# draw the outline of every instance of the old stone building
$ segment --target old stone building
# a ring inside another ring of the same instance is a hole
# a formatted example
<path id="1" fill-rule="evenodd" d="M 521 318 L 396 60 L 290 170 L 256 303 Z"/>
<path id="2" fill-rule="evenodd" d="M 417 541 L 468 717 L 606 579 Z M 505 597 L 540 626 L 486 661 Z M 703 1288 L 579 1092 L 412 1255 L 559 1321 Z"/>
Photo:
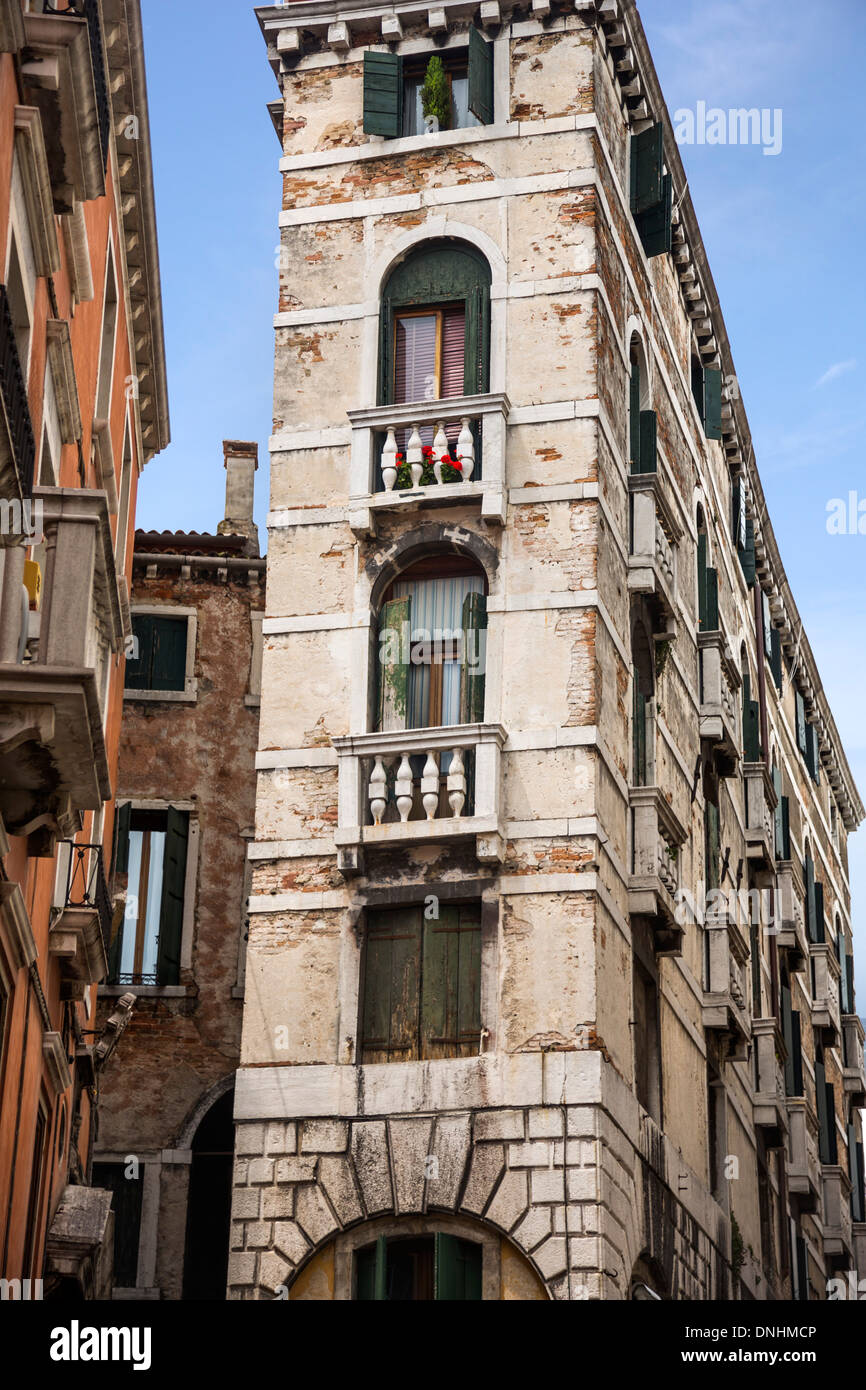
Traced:
<path id="1" fill-rule="evenodd" d="M 244 1027 L 235 1101 L 236 1157 L 229 1290 L 235 1299 L 821 1298 L 836 1271 L 866 1270 L 862 1150 L 863 1032 L 855 1011 L 846 839 L 864 815 L 769 521 L 727 334 L 667 111 L 634 3 L 301 1 L 257 11 L 281 97 L 270 108 L 281 137 L 283 278 L 277 318 L 268 585 Z"/>
<path id="2" fill-rule="evenodd" d="M 130 637 L 129 586 L 138 481 L 145 464 L 168 443 L 169 431 L 159 266 L 140 7 L 138 0 L 79 0 L 51 5 L 39 0 L 0 0 L 0 672 L 0 1275 L 3 1297 L 100 1297 L 111 1281 L 111 1194 L 91 1184 L 91 1163 L 100 1070 L 128 1016 L 129 1001 L 115 1000 L 108 1031 L 96 1037 L 96 986 L 105 975 L 112 914 L 112 824 L 126 646 Z"/>
<path id="3" fill-rule="evenodd" d="M 125 911 L 115 922 L 107 982 L 100 990 L 100 1021 L 127 992 L 136 996 L 135 1013 L 101 1081 L 95 1180 L 113 1192 L 115 1223 L 115 1299 L 224 1298 L 228 1255 L 234 1072 L 239 1054 L 246 940 L 247 848 L 253 829 L 265 570 L 252 513 L 257 445 L 225 441 L 226 513 L 215 534 L 136 531 L 131 609 L 137 651 L 127 664 L 117 792 L 117 887 L 125 896 Z"/>

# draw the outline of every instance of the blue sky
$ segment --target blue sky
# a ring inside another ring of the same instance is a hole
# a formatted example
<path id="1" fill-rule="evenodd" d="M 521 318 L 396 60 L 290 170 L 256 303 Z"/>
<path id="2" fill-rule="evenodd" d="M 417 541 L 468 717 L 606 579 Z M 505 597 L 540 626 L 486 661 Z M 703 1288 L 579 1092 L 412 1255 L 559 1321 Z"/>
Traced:
<path id="1" fill-rule="evenodd" d="M 866 795 L 866 590 L 863 583 L 866 535 L 828 535 L 827 503 L 854 490 L 866 501 L 861 442 L 865 429 L 862 249 L 866 210 L 862 147 L 862 64 L 866 49 L 866 9 L 861 0 L 785 0 L 646 0 L 639 7 L 670 112 L 697 106 L 781 109 L 783 146 L 777 156 L 765 156 L 759 146 L 694 145 L 680 148 L 724 312 L 774 529 L 856 780 Z M 146 468 L 140 491 L 138 526 L 213 530 L 223 513 L 222 438 L 258 439 L 257 516 L 264 540 L 276 277 L 279 146 L 264 105 L 278 94 L 249 0 L 142 0 L 154 156 L 173 443 Z M 862 1013 L 866 990 L 866 916 L 857 909 L 866 892 L 866 829 L 850 840 Z"/>

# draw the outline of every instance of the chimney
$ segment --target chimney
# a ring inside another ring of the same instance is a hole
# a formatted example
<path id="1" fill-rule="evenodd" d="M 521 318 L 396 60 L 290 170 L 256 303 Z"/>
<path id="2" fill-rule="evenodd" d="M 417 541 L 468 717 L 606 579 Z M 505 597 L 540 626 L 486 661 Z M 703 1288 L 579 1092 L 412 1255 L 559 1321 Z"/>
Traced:
<path id="1" fill-rule="evenodd" d="M 259 557 L 258 529 L 253 519 L 255 473 L 258 466 L 257 458 L 258 448 L 257 443 L 225 439 L 223 443 L 224 461 L 226 472 L 226 494 L 225 517 L 218 525 L 217 532 L 221 535 L 243 535 L 248 541 L 247 554 L 252 557 Z"/>

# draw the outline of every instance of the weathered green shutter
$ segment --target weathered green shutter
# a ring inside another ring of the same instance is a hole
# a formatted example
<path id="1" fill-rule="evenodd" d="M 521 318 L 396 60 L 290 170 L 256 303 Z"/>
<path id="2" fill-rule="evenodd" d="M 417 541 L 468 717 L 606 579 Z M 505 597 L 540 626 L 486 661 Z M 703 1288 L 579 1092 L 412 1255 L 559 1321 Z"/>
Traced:
<path id="1" fill-rule="evenodd" d="M 810 942 L 817 942 L 815 919 L 815 892 L 814 863 L 810 856 L 806 854 L 804 861 L 805 907 L 807 931 Z"/>
<path id="2" fill-rule="evenodd" d="M 434 1247 L 434 1298 L 439 1301 L 480 1301 L 482 1297 L 482 1248 L 480 1244 L 460 1239 L 447 1233 L 436 1232 Z"/>
<path id="3" fill-rule="evenodd" d="M 717 889 L 720 885 L 720 859 L 721 855 L 720 834 L 720 816 L 719 807 L 711 801 L 707 801 L 705 812 L 706 872 L 706 886 L 708 890 Z"/>
<path id="4" fill-rule="evenodd" d="M 733 484 L 732 491 L 732 539 L 739 552 L 745 550 L 746 544 L 746 513 L 744 485 L 740 479 L 736 479 Z"/>
<path id="5" fill-rule="evenodd" d="M 838 1160 L 835 1119 L 835 1095 L 832 1083 L 827 1083 L 824 1062 L 815 1059 L 815 1072 L 816 1096 L 819 1128 L 819 1155 L 822 1165 L 835 1165 Z"/>
<path id="6" fill-rule="evenodd" d="M 490 332 L 489 309 L 489 287 L 485 285 L 474 285 L 466 301 L 466 332 L 464 362 L 464 393 L 468 395 L 487 392 L 489 383 L 489 344 Z M 477 468 L 474 476 L 479 476 Z"/>
<path id="7" fill-rule="evenodd" d="M 787 861 L 791 859 L 790 837 L 790 819 L 789 800 L 788 796 L 780 795 L 776 815 L 776 854 L 777 858 Z"/>
<path id="8" fill-rule="evenodd" d="M 799 1011 L 792 1010 L 790 990 L 783 987 L 783 1031 L 787 1055 L 785 1065 L 785 1090 L 787 1096 L 803 1096 L 803 1078 L 801 1034 L 801 1020 Z M 787 1016 L 786 1018 L 784 998 L 787 992 Z"/>
<path id="9" fill-rule="evenodd" d="M 745 761 L 754 763 L 760 761 L 761 754 L 759 720 L 759 702 L 751 700 L 750 678 L 747 673 L 743 678 L 743 745 Z"/>
<path id="10" fill-rule="evenodd" d="M 820 784 L 820 768 L 819 741 L 817 731 L 814 725 L 806 723 L 806 744 L 807 754 L 806 759 L 809 772 L 812 779 L 816 784 Z"/>
<path id="11" fill-rule="evenodd" d="M 402 133 L 403 92 L 402 59 L 400 55 L 392 53 L 376 53 L 367 51 L 364 55 L 363 90 L 363 128 L 365 133 L 398 138 Z"/>
<path id="12" fill-rule="evenodd" d="M 720 625 L 719 620 L 718 585 L 718 574 L 716 569 L 712 567 L 707 567 L 706 574 L 706 623 L 702 626 L 705 631 L 717 631 Z"/>
<path id="13" fill-rule="evenodd" d="M 127 657 L 125 669 L 125 687 L 129 689 L 150 689 L 153 652 L 153 619 L 151 615 L 133 613 L 131 618 L 132 626 L 132 635 L 137 645 L 137 655 Z"/>
<path id="14" fill-rule="evenodd" d="M 843 1012 L 850 1015 L 855 1013 L 854 967 L 854 959 L 852 954 L 846 954 L 845 958 L 846 962 L 846 981 L 847 989 L 843 1001 Z"/>
<path id="15" fill-rule="evenodd" d="M 780 694 L 782 693 L 783 681 L 781 635 L 778 629 L 774 627 L 771 632 L 771 642 L 769 656 L 771 669 L 776 687 Z"/>
<path id="16" fill-rule="evenodd" d="M 807 755 L 805 701 L 801 692 L 798 689 L 795 693 L 795 710 L 797 747 L 805 760 Z"/>
<path id="17" fill-rule="evenodd" d="M 376 1244 L 374 1282 L 374 1300 L 379 1301 L 386 1301 L 388 1296 L 387 1289 L 387 1238 L 379 1235 Z"/>
<path id="18" fill-rule="evenodd" d="M 185 687 L 188 624 L 186 618 L 166 618 L 153 616 L 153 628 L 152 668 L 150 688 L 159 691 L 182 691 Z"/>
<path id="19" fill-rule="evenodd" d="M 422 994 L 420 1011 L 421 1059 L 434 1059 L 458 1055 L 473 1055 L 477 1050 L 481 1026 L 480 1005 L 481 934 L 478 909 L 469 908 L 440 905 L 438 919 L 423 920 Z"/>
<path id="20" fill-rule="evenodd" d="M 721 440 L 722 436 L 721 423 L 721 368 L 707 367 L 704 370 L 704 426 L 705 436 L 711 440 Z"/>
<path id="21" fill-rule="evenodd" d="M 808 1263 L 807 1249 L 805 1238 L 798 1233 L 795 1237 L 795 1253 L 797 1284 L 797 1290 L 796 1297 L 798 1301 L 808 1301 L 809 1294 Z"/>
<path id="22" fill-rule="evenodd" d="M 421 910 L 415 906 L 369 914 L 366 942 L 362 1020 L 362 1061 L 416 1060 L 418 1055 L 419 989 L 421 965 Z"/>
<path id="23" fill-rule="evenodd" d="M 175 985 L 179 983 L 180 962 L 184 901 L 184 891 L 189 831 L 189 816 L 169 806 L 165 839 L 159 933 L 157 952 L 157 980 L 160 985 Z"/>
<path id="24" fill-rule="evenodd" d="M 847 1006 L 848 998 L 848 982 L 847 978 L 848 958 L 844 951 L 840 931 L 835 938 L 835 947 L 836 955 L 840 965 L 840 978 L 839 989 L 841 1012 L 845 1014 L 851 1012 Z"/>
<path id="25" fill-rule="evenodd" d="M 411 645 L 410 621 L 411 601 L 409 595 L 386 602 L 382 607 L 379 622 L 377 661 L 379 676 L 379 730 L 384 731 L 405 729 L 408 709 L 408 687 Z"/>
<path id="26" fill-rule="evenodd" d="M 738 553 L 742 569 L 748 588 L 754 584 L 756 573 L 756 563 L 754 533 L 754 524 L 751 518 L 747 518 L 745 526 L 746 536 L 745 547 Z"/>
<path id="27" fill-rule="evenodd" d="M 639 362 L 635 361 L 631 367 L 629 417 L 629 460 L 634 471 L 639 471 L 640 445 L 641 432 L 640 427 L 640 409 L 641 391 L 640 368 Z"/>
<path id="28" fill-rule="evenodd" d="M 864 1211 L 866 1207 L 866 1194 L 864 1194 L 864 1146 L 862 1141 L 857 1141 L 855 1128 L 853 1124 L 848 1126 L 849 1141 L 849 1170 L 852 1184 L 851 1201 L 852 1221 L 862 1223 L 866 1218 Z"/>
<path id="29" fill-rule="evenodd" d="M 128 801 L 116 808 L 114 826 L 114 872 L 124 874 L 128 872 L 129 838 L 132 807 L 131 802 Z"/>
<path id="30" fill-rule="evenodd" d="M 630 203 L 633 214 L 639 214 L 661 202 L 663 193 L 663 129 L 661 123 L 656 123 L 630 139 Z"/>
<path id="31" fill-rule="evenodd" d="M 697 539 L 697 574 L 699 627 L 706 630 L 707 604 L 707 538 L 705 532 L 699 532 Z"/>
<path id="32" fill-rule="evenodd" d="M 639 458 L 637 471 L 642 474 L 657 472 L 657 418 L 656 413 L 653 409 L 639 412 Z"/>
<path id="33" fill-rule="evenodd" d="M 468 107 L 482 125 L 492 124 L 494 115 L 493 62 L 493 46 L 483 38 L 477 28 L 469 27 L 468 64 Z"/>
<path id="34" fill-rule="evenodd" d="M 666 173 L 663 178 L 662 195 L 660 201 L 652 207 L 637 215 L 635 220 L 645 253 L 648 258 L 669 252 L 672 248 L 672 177 Z"/>
<path id="35" fill-rule="evenodd" d="M 647 742 L 646 737 L 647 717 L 646 713 L 647 697 L 639 690 L 639 674 L 636 668 L 633 669 L 633 786 L 647 786 Z"/>
<path id="36" fill-rule="evenodd" d="M 387 1301 L 387 1237 L 379 1236 L 374 1246 L 358 1251 L 355 1257 L 356 1285 L 356 1301 Z"/>
<path id="37" fill-rule="evenodd" d="M 771 771 L 772 782 L 777 798 L 775 813 L 775 853 L 777 858 L 784 858 L 781 852 L 783 834 L 782 789 L 782 779 L 780 769 L 774 764 Z"/>
<path id="38" fill-rule="evenodd" d="M 815 879 L 814 886 L 814 908 L 815 942 L 824 943 L 825 937 L 824 883 Z"/>
<path id="39" fill-rule="evenodd" d="M 761 594 L 763 628 L 764 646 L 765 656 L 769 658 L 772 642 L 772 634 L 773 630 L 770 608 L 770 602 L 766 591 L 762 589 Z"/>
<path id="40" fill-rule="evenodd" d="M 463 648 L 462 652 L 460 698 L 460 723 L 482 723 L 484 719 L 487 615 L 487 598 L 483 593 L 473 592 L 465 596 L 462 609 Z"/>

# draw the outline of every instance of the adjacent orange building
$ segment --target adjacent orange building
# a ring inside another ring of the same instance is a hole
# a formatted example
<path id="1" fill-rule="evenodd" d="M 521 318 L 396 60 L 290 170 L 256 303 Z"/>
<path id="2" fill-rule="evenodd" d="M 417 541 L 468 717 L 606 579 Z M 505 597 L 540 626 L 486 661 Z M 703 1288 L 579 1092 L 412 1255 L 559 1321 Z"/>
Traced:
<path id="1" fill-rule="evenodd" d="M 0 1278 L 3 1297 L 100 1296 L 111 1278 L 111 1194 L 89 1186 L 100 1067 L 127 1018 L 131 1001 L 120 999 L 104 1031 L 95 1032 L 95 986 L 105 976 L 114 912 L 111 893 L 113 804 L 126 655 L 133 649 L 129 599 L 137 483 L 142 467 L 169 439 L 159 272 L 139 0 L 0 0 L 0 819 Z"/>

